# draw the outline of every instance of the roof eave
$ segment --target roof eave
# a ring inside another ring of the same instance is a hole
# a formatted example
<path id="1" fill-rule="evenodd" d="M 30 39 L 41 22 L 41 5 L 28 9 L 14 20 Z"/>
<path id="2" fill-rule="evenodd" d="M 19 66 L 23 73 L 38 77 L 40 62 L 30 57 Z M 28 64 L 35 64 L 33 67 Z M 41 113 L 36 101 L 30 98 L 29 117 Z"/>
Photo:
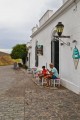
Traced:
<path id="1" fill-rule="evenodd" d="M 30 37 L 32 38 L 38 33 L 46 26 L 51 22 L 59 15 L 67 9 L 74 1 L 75 0 L 69 0 L 64 4 L 51 16 L 42 26 L 38 28 L 39 29 L 35 31 Z"/>

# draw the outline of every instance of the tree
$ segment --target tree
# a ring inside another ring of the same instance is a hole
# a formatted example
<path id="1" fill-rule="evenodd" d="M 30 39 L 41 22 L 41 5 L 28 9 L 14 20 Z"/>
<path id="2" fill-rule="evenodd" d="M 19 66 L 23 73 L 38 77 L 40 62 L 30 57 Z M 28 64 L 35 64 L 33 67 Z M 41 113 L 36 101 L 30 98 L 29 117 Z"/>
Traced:
<path id="1" fill-rule="evenodd" d="M 25 65 L 28 52 L 28 48 L 27 48 L 26 44 L 17 44 L 17 45 L 13 47 L 11 54 L 11 57 L 14 59 L 22 59 L 23 64 Z"/>

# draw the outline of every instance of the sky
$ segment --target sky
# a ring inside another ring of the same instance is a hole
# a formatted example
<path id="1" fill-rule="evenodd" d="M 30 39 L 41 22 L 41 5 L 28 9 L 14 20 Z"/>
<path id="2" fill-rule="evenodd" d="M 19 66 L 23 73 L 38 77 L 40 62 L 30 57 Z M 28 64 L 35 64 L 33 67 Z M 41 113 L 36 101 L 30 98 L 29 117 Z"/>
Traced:
<path id="1" fill-rule="evenodd" d="M 53 10 L 55 12 L 62 4 L 62 0 L 0 0 L 0 50 L 4 49 L 2 50 L 8 49 L 6 50 L 13 49 L 11 48 L 17 44 L 27 43 L 31 39 L 30 36 L 32 33 L 31 29 L 35 26 L 37 25 L 35 24 L 39 24 L 39 20 L 47 10 Z"/>

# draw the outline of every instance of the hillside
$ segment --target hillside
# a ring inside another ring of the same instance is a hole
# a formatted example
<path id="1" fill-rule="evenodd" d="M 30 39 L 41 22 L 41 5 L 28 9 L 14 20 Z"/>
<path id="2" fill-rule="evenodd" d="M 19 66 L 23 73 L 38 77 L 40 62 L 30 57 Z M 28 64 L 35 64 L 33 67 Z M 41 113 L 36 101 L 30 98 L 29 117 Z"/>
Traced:
<path id="1" fill-rule="evenodd" d="M 0 50 L 0 56 L 9 55 L 8 53 L 2 52 Z"/>
<path id="2" fill-rule="evenodd" d="M 8 53 L 0 52 L 0 66 L 5 65 L 10 65 L 14 63 L 14 61 L 10 56 Z"/>

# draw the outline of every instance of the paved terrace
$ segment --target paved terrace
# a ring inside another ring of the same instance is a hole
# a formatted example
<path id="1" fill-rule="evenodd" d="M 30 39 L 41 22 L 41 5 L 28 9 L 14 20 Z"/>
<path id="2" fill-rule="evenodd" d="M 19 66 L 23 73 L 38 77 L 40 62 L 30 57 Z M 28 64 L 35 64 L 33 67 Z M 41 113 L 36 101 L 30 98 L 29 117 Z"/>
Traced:
<path id="1" fill-rule="evenodd" d="M 54 89 L 38 86 L 33 82 L 35 80 L 32 80 L 32 75 L 28 74 L 27 74 L 26 70 L 25 72 L 21 70 L 14 70 L 13 71 L 12 66 L 8 66 L 4 67 L 0 67 L 0 120 L 80 120 L 80 96 L 66 89 L 61 87 L 60 89 Z"/>

